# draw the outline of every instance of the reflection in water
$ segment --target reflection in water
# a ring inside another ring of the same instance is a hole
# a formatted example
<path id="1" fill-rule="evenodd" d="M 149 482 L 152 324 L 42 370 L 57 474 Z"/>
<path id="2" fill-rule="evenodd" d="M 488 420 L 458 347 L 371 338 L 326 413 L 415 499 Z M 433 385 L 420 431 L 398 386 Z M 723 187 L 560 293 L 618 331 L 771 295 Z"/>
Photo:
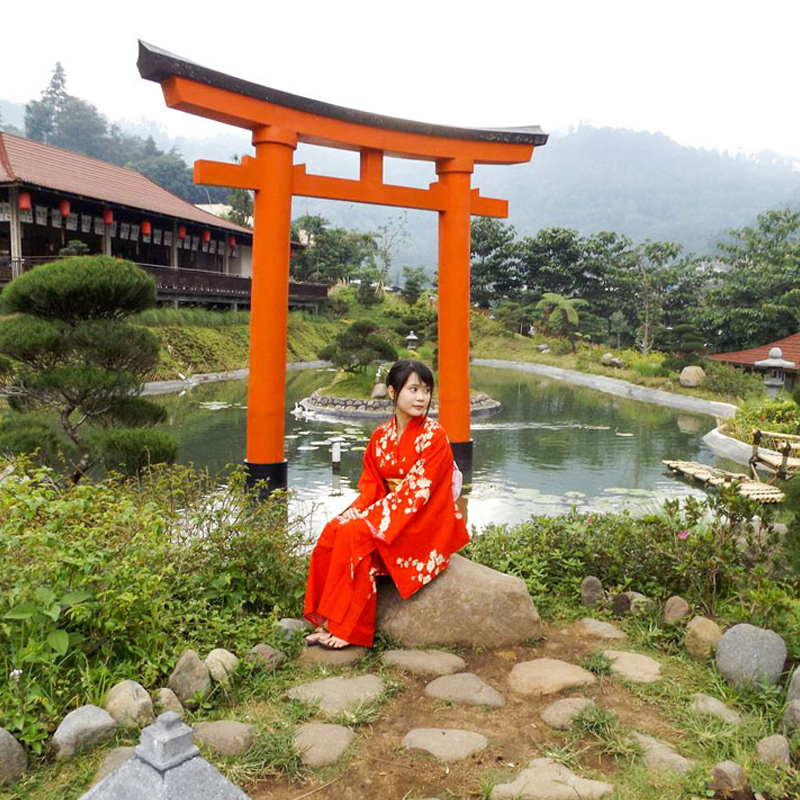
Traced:
<path id="1" fill-rule="evenodd" d="M 574 506 L 584 512 L 652 509 L 668 497 L 702 496 L 702 492 L 665 474 L 660 460 L 668 457 L 717 463 L 699 437 L 713 425 L 713 419 L 610 396 L 523 373 L 483 367 L 473 369 L 473 387 L 503 402 L 501 413 L 473 424 L 474 468 L 466 489 L 470 526 L 482 527 L 489 523 L 519 522 L 534 514 L 562 514 Z M 286 445 L 293 510 L 308 517 L 310 529 L 316 530 L 355 498 L 363 451 L 375 422 L 297 420 L 287 412 Z M 200 385 L 184 396 L 164 396 L 158 399 L 167 409 L 169 430 L 179 439 L 179 461 L 206 466 L 214 472 L 243 461 L 245 450 L 246 388 L 244 381 Z M 330 374 L 319 370 L 287 373 L 287 409 L 330 381 Z M 332 446 L 339 446 L 342 461 L 339 474 L 332 472 Z"/>

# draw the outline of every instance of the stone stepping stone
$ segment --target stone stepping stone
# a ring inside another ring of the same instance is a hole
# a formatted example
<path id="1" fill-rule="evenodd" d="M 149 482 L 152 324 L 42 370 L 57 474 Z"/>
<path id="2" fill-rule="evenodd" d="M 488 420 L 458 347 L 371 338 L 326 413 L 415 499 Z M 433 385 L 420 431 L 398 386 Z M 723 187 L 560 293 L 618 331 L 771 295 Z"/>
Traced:
<path id="1" fill-rule="evenodd" d="M 532 695 L 545 695 L 554 694 L 566 689 L 589 685 L 596 682 L 596 677 L 590 672 L 576 665 L 556 659 L 543 658 L 519 663 L 514 666 L 509 675 L 509 684 L 512 690 L 519 694 Z"/>
<path id="2" fill-rule="evenodd" d="M 540 758 L 531 761 L 528 765 L 512 783 L 500 784 L 493 788 L 490 795 L 490 800 L 578 800 L 595 800 L 612 796 L 614 788 L 611 784 L 582 778 L 564 766 L 549 758 Z"/>
<path id="3" fill-rule="evenodd" d="M 641 683 L 652 683 L 661 680 L 661 664 L 653 659 L 647 656 L 627 651 L 607 650 L 602 654 L 612 661 L 611 670 L 613 675 L 627 681 Z"/>
<path id="4" fill-rule="evenodd" d="M 578 624 L 579 631 L 585 635 L 606 640 L 627 640 L 627 634 L 614 625 L 610 623 L 591 618 L 584 618 Z"/>
<path id="5" fill-rule="evenodd" d="M 488 744 L 487 738 L 479 733 L 458 729 L 430 728 L 418 728 L 410 731 L 402 740 L 402 746 L 411 751 L 420 750 L 428 753 L 442 761 L 449 762 L 462 760 L 485 749 Z"/>
<path id="6" fill-rule="evenodd" d="M 382 655 L 382 662 L 387 665 L 398 667 L 415 675 L 432 676 L 439 676 L 452 674 L 463 670 L 467 667 L 465 661 L 457 655 L 445 652 L 433 650 L 389 650 Z"/>
<path id="7" fill-rule="evenodd" d="M 694 714 L 702 716 L 710 716 L 715 717 L 729 724 L 737 724 L 741 722 L 741 715 L 727 706 L 721 701 L 709 695 L 698 693 L 694 695 L 690 709 Z"/>
<path id="8" fill-rule="evenodd" d="M 290 698 L 311 702 L 318 701 L 320 710 L 324 714 L 332 716 L 350 707 L 375 702 L 382 694 L 384 689 L 382 680 L 378 676 L 364 675 L 353 678 L 334 677 L 324 679 L 290 689 L 287 694 Z"/>
<path id="9" fill-rule="evenodd" d="M 255 726 L 232 720 L 219 720 L 210 722 L 200 722 L 193 726 L 194 739 L 196 743 L 201 744 L 222 755 L 229 756 L 235 756 L 242 755 L 248 751 L 253 744 L 256 730 Z"/>
<path id="10" fill-rule="evenodd" d="M 354 665 L 363 659 L 368 654 L 368 648 L 353 646 L 340 650 L 330 650 L 317 646 L 307 647 L 306 645 L 298 658 L 298 663 L 309 664 L 322 664 L 330 666 L 350 666 Z"/>
<path id="11" fill-rule="evenodd" d="M 585 708 L 595 706 L 594 702 L 590 699 L 578 696 L 575 696 L 556 701 L 545 708 L 540 715 L 543 721 L 551 728 L 559 730 L 568 730 L 571 726 L 574 720 Z"/>
<path id="12" fill-rule="evenodd" d="M 476 675 L 472 673 L 460 673 L 436 678 L 425 687 L 424 694 L 430 697 L 467 705 L 482 705 L 494 707 L 502 707 L 505 702 L 501 694 L 496 690 L 484 682 Z"/>
<path id="13" fill-rule="evenodd" d="M 302 761 L 307 767 L 316 768 L 328 766 L 337 762 L 351 744 L 355 737 L 355 733 L 346 727 L 340 725 L 321 723 L 307 723 L 299 727 L 293 738 L 294 747 L 300 752 Z"/>
<path id="14" fill-rule="evenodd" d="M 678 774 L 685 772 L 692 767 L 692 762 L 676 752 L 673 746 L 660 742 L 653 738 L 633 731 L 632 738 L 642 747 L 644 760 L 649 769 L 668 771 Z"/>

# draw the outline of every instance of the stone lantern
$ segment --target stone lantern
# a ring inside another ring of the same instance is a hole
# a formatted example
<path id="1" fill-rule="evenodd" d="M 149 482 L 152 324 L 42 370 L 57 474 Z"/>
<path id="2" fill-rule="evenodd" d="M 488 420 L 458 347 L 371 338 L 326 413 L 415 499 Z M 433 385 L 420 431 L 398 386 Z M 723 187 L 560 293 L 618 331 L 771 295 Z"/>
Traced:
<path id="1" fill-rule="evenodd" d="M 412 330 L 405 338 L 406 346 L 409 350 L 415 350 L 418 343 L 419 339 Z"/>
<path id="2" fill-rule="evenodd" d="M 776 396 L 785 384 L 785 374 L 787 369 L 795 369 L 796 365 L 793 361 L 784 360 L 781 348 L 776 346 L 770 349 L 767 359 L 755 362 L 755 368 L 764 372 L 764 380 L 769 396 Z"/>

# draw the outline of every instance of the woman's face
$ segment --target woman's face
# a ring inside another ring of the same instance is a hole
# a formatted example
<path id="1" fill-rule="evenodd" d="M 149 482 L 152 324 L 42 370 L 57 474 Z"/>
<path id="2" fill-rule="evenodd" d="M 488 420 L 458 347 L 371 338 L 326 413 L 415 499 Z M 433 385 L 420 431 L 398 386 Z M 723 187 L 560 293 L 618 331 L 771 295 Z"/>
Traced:
<path id="1" fill-rule="evenodd" d="M 396 412 L 412 417 L 419 417 L 424 415 L 428 409 L 431 397 L 431 388 L 422 382 L 418 375 L 414 371 L 408 378 L 405 384 L 395 398 L 393 388 L 389 386 L 389 394 L 395 401 L 395 408 Z"/>

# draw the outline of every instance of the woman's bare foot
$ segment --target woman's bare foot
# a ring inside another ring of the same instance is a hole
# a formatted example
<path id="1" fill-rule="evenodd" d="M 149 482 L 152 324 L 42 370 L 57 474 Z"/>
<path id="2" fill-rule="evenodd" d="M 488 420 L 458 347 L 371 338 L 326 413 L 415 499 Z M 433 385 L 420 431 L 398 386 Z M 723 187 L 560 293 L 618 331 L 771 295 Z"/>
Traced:
<path id="1" fill-rule="evenodd" d="M 345 640 L 328 633 L 328 636 L 324 643 L 320 643 L 327 649 L 334 650 L 342 650 L 351 646 L 351 644 Z"/>
<path id="2" fill-rule="evenodd" d="M 323 628 L 319 628 L 312 633 L 308 635 L 305 639 L 307 646 L 319 645 L 324 646 L 332 636 Z"/>

